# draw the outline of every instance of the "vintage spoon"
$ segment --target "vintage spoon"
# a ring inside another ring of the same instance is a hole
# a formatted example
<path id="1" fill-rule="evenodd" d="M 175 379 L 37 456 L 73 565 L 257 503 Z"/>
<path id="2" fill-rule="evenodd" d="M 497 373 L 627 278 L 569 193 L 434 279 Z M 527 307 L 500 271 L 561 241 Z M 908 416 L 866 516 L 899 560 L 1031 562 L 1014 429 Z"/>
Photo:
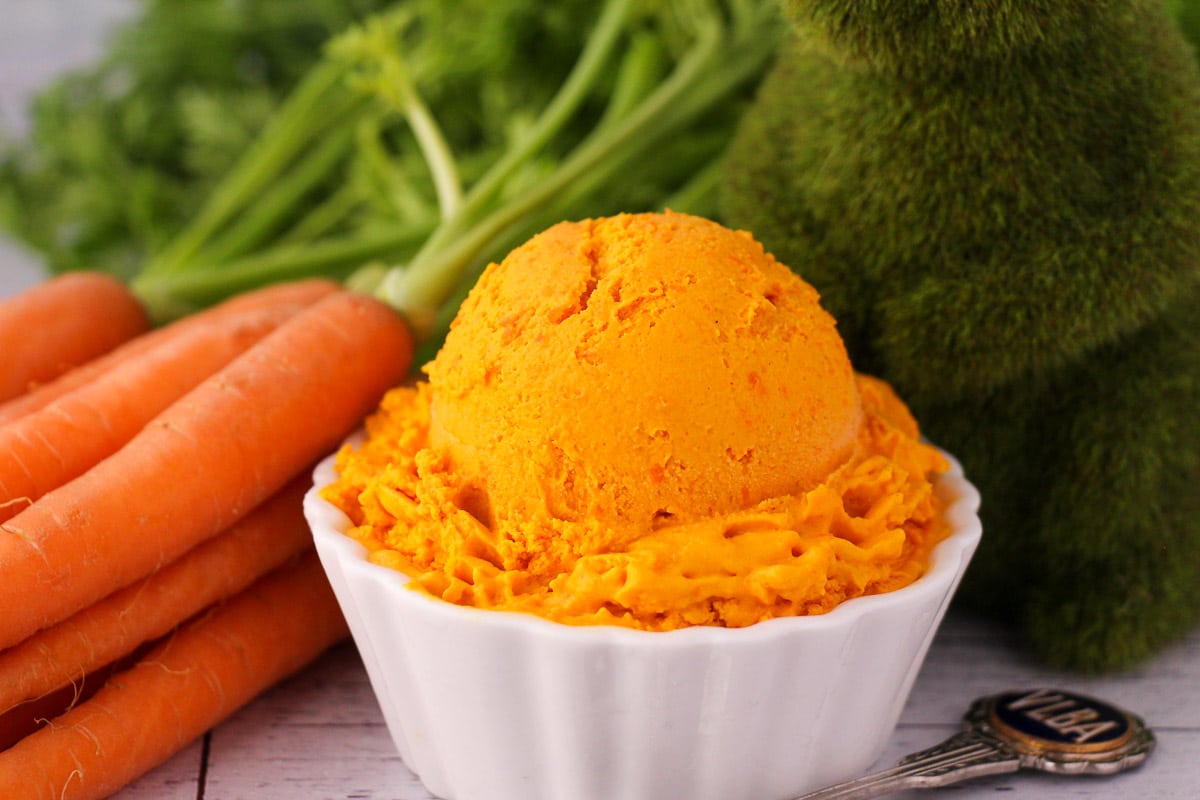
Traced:
<path id="1" fill-rule="evenodd" d="M 1045 688 L 1007 692 L 976 700 L 964 718 L 964 729 L 936 746 L 906 756 L 894 768 L 806 794 L 795 800 L 863 800 L 906 789 L 939 787 L 973 778 L 1007 773 L 1027 768 L 1062 774 L 1112 774 L 1139 766 L 1155 747 L 1155 737 L 1141 719 L 1110 704 L 1077 694 Z"/>

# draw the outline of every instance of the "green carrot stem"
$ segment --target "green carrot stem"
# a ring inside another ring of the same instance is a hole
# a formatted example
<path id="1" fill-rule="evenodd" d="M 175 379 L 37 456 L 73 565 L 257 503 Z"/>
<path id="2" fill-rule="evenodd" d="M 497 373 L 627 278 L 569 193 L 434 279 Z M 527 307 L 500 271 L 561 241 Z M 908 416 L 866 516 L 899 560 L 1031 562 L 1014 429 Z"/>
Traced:
<path id="1" fill-rule="evenodd" d="M 734 31 L 735 36 L 727 37 L 716 17 L 694 19 L 695 42 L 657 89 L 623 116 L 596 130 L 563 161 L 556 170 L 537 186 L 523 193 L 517 201 L 504 205 L 446 243 L 446 224 L 439 228 L 407 267 L 391 269 L 379 286 L 378 296 L 402 310 L 423 318 L 445 301 L 464 273 L 497 238 L 517 223 L 533 223 L 538 209 L 562 198 L 563 194 L 584 193 L 580 183 L 595 185 L 619 166 L 658 146 L 669 133 L 682 127 L 761 66 L 770 51 L 755 44 L 756 29 Z M 465 208 L 471 208 L 477 195 L 471 190 Z"/>
<path id="2" fill-rule="evenodd" d="M 439 306 L 452 291 L 462 273 L 497 235 L 547 202 L 629 142 L 662 124 L 664 113 L 682 94 L 694 89 L 697 77 L 705 74 L 702 68 L 710 59 L 721 40 L 713 31 L 693 45 L 666 81 L 628 116 L 585 140 L 556 171 L 538 186 L 522 194 L 520 199 L 501 207 L 459 236 L 447 247 L 432 249 L 431 244 L 445 227 L 439 228 L 407 267 L 392 270 L 381 284 L 378 296 L 407 313 L 427 316 L 426 312 Z M 667 122 L 682 125 L 672 109 Z"/>
<path id="3" fill-rule="evenodd" d="M 268 188 L 266 192 L 214 242 L 197 253 L 197 260 L 212 263 L 224 261 L 243 255 L 264 242 L 278 230 L 292 212 L 305 200 L 312 189 L 330 176 L 336 166 L 344 160 L 351 150 L 352 129 L 340 126 L 318 142 L 285 174 Z"/>
<path id="4" fill-rule="evenodd" d="M 611 96 L 595 129 L 604 130 L 628 114 L 651 93 L 666 72 L 667 63 L 662 45 L 654 35 L 647 32 L 641 32 L 632 38 L 618 68 Z"/>
<path id="5" fill-rule="evenodd" d="M 410 15 L 401 12 L 372 18 L 363 27 L 351 30 L 338 39 L 331 49 L 351 66 L 367 63 L 372 71 L 355 76 L 360 84 L 405 117 L 432 176 L 442 216 L 449 217 L 457 211 L 462 199 L 462 188 L 455 159 L 440 129 L 410 77 L 404 58 L 394 43 L 411 20 Z"/>
<path id="6" fill-rule="evenodd" d="M 215 265 L 197 266 L 185 272 L 156 275 L 143 274 L 133 281 L 133 288 L 156 321 L 166 321 L 208 305 L 226 296 L 277 281 L 319 276 L 342 279 L 366 262 L 377 259 L 391 261 L 407 258 L 429 231 L 429 226 L 417 224 L 406 226 L 398 224 L 388 231 L 360 234 L 351 238 L 286 245 L 248 257 Z"/>
<path id="7" fill-rule="evenodd" d="M 450 218 L 458 211 L 463 199 L 463 192 L 455 159 L 435 119 L 414 86 L 406 80 L 403 113 L 413 133 L 432 176 L 442 218 Z"/>
<path id="8" fill-rule="evenodd" d="M 143 270 L 143 276 L 179 271 L 220 227 L 243 210 L 288 164 L 291 160 L 314 136 L 338 123 L 366 101 L 342 88 L 343 68 L 338 64 L 322 60 L 307 74 L 268 126 L 214 191 L 197 217 L 168 247 Z"/>
<path id="9" fill-rule="evenodd" d="M 356 127 L 355 137 L 356 157 L 353 167 L 354 182 L 363 188 L 364 197 L 385 215 L 401 219 L 437 217 L 432 206 L 413 184 L 412 175 L 400 167 L 381 142 L 381 118 L 374 114 L 363 119 Z"/>
<path id="10" fill-rule="evenodd" d="M 605 73 L 635 4 L 635 0 L 607 0 L 583 50 L 563 84 L 540 115 L 531 130 L 480 178 L 467 193 L 459 213 L 433 233 L 425 249 L 436 252 L 461 234 L 464 227 L 470 225 L 501 190 L 507 180 L 545 146 L 565 125 L 586 97 L 589 91 Z"/>
<path id="11" fill-rule="evenodd" d="M 377 292 L 380 297 L 408 315 L 418 332 L 434 319 L 436 310 L 453 291 L 465 269 L 504 225 L 489 221 L 496 217 L 496 212 L 476 226 L 475 218 L 482 214 L 510 177 L 533 157 L 568 121 L 608 66 L 634 4 L 634 0 L 607 0 L 594 29 L 569 75 L 528 133 L 482 176 L 469 191 L 455 215 L 444 219 L 407 267 L 392 269 L 384 278 Z M 521 202 L 511 206 L 512 214 L 503 214 L 504 220 L 519 216 L 536 203 Z"/>
<path id="12" fill-rule="evenodd" d="M 354 211 L 362 206 L 362 199 L 355 187 L 347 181 L 338 187 L 315 207 L 307 211 L 303 217 L 280 235 L 275 241 L 281 245 L 298 243 L 318 239 L 326 235 L 348 219 Z"/>

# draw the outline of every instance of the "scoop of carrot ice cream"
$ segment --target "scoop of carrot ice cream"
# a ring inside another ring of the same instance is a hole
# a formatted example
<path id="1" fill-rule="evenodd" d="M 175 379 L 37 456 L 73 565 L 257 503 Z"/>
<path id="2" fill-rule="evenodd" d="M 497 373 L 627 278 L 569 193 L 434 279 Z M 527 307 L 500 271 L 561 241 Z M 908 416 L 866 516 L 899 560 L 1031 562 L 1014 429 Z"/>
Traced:
<path id="1" fill-rule="evenodd" d="M 537 519 L 594 520 L 619 536 L 666 522 L 690 521 L 743 508 L 768 498 L 812 488 L 849 457 L 862 416 L 853 372 L 833 319 L 819 306 L 817 294 L 746 235 L 696 217 L 670 214 L 622 216 L 557 225 L 528 242 L 486 273 L 464 306 L 441 352 L 428 370 L 432 394 L 430 444 L 445 452 L 480 500 L 476 508 L 488 522 L 524 524 Z"/>
<path id="2" fill-rule="evenodd" d="M 606 622 L 659 630 L 695 624 L 747 625 L 776 615 L 824 612 L 848 597 L 896 588 L 918 577 L 940 528 L 931 477 L 946 466 L 937 450 L 918 441 L 916 422 L 886 384 L 854 373 L 834 320 L 820 307 L 818 293 L 746 234 L 698 217 L 667 212 L 559 223 L 487 268 L 460 311 L 441 351 L 427 367 L 428 381 L 394 390 L 367 424 L 367 441 L 338 455 L 339 480 L 324 493 L 347 512 L 373 560 L 400 569 L 427 591 L 456 603 L 527 611 L 571 623 Z"/>

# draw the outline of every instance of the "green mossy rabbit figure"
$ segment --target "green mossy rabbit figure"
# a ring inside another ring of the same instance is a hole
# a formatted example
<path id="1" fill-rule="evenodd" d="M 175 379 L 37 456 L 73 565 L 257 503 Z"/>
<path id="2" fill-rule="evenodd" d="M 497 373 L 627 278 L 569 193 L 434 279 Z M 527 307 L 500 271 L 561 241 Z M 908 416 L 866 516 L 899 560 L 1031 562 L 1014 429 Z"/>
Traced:
<path id="1" fill-rule="evenodd" d="M 1127 668 L 1200 622 L 1200 68 L 1161 0 L 785 0 L 786 14 L 795 31 L 734 141 L 722 190 L 723 221 L 750 230 L 773 252 L 816 286 L 838 321 L 857 368 L 887 378 L 912 406 L 928 437 L 957 456 L 983 493 L 984 539 L 959 596 L 962 602 L 1020 623 L 1036 650 L 1052 664 L 1086 671 Z"/>

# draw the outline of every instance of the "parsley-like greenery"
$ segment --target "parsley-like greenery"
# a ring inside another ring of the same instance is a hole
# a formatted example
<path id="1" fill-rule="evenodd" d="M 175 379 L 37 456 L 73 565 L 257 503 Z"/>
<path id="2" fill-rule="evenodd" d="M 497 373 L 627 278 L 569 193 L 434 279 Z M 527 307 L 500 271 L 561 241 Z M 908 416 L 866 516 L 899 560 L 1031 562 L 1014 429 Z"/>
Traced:
<path id="1" fill-rule="evenodd" d="M 376 3 L 157 0 L 114 42 L 107 60 L 89 72 L 66 77 L 38 98 L 30 140 L 12 146 L 0 167 L 0 216 L 10 231 L 43 253 L 53 269 L 100 268 L 128 279 L 157 319 L 170 319 L 255 285 L 313 275 L 332 276 L 373 292 L 404 313 L 432 347 L 478 270 L 533 233 L 561 219 L 657 208 L 712 214 L 718 165 L 734 125 L 776 49 L 783 28 L 774 0 L 560 0 L 551 4 L 530 0 L 408 0 L 379 7 Z"/>

